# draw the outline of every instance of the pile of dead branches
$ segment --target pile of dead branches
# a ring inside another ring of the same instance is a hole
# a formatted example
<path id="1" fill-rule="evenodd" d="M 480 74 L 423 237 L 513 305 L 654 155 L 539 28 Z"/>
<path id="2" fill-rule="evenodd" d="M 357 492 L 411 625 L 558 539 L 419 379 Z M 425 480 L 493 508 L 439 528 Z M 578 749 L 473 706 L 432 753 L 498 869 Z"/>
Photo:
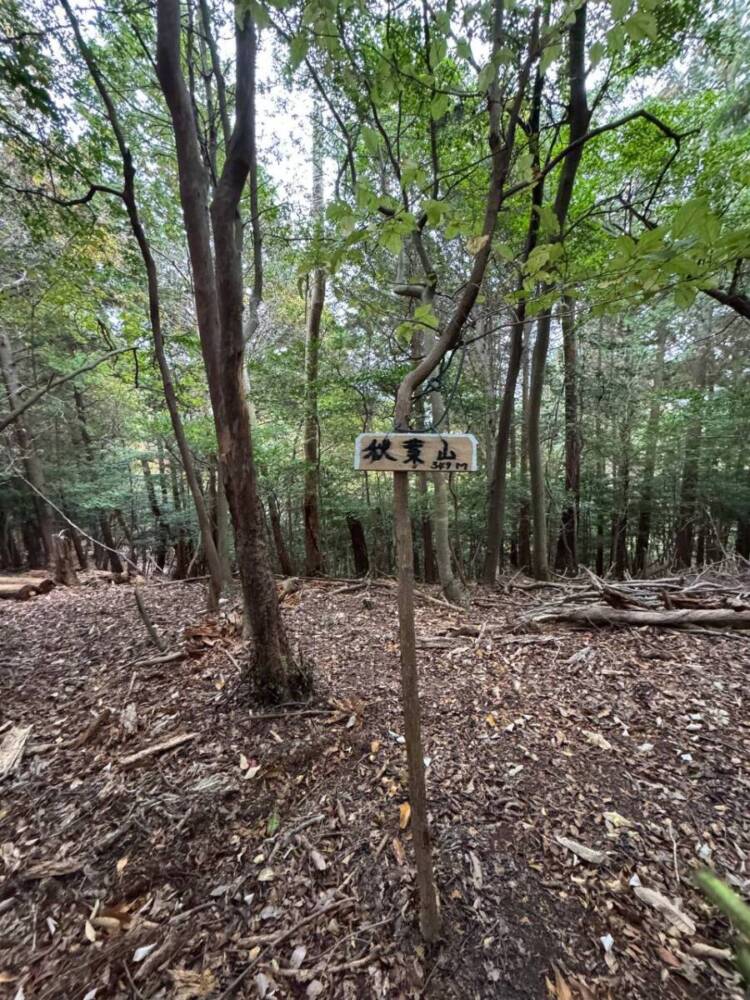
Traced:
<path id="1" fill-rule="evenodd" d="M 606 581 L 586 570 L 587 578 L 552 585 L 561 595 L 555 602 L 536 609 L 524 618 L 525 623 L 540 623 L 554 621 L 566 621 L 583 625 L 611 625 L 750 629 L 750 582 L 735 575 L 715 574 L 702 574 L 696 577 L 674 576 L 655 579 L 629 579 L 615 583 Z"/>

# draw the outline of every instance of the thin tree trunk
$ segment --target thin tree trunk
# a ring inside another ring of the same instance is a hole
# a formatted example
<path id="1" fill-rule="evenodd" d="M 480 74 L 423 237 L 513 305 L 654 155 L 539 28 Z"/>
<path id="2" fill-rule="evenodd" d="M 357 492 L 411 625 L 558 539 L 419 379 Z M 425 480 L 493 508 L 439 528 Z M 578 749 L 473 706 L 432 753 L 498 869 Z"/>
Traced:
<path id="1" fill-rule="evenodd" d="M 14 422 L 13 429 L 16 442 L 26 473 L 26 477 L 34 490 L 32 501 L 42 546 L 34 545 L 31 550 L 27 549 L 32 566 L 42 567 L 49 564 L 53 555 L 53 526 L 49 508 L 38 494 L 46 495 L 44 476 L 42 466 L 34 446 L 25 418 L 19 418 Z M 19 388 L 12 346 L 8 334 L 0 330 L 0 373 L 5 384 L 10 412 L 15 411 L 19 405 Z"/>
<path id="2" fill-rule="evenodd" d="M 699 469 L 702 442 L 704 398 L 710 348 L 708 344 L 701 352 L 697 361 L 695 377 L 695 397 L 691 406 L 692 413 L 686 428 L 685 445 L 678 518 L 675 534 L 675 563 L 678 568 L 689 568 L 691 564 L 695 531 L 697 508 Z"/>
<path id="3" fill-rule="evenodd" d="M 100 509 L 97 516 L 103 543 L 107 548 L 107 556 L 112 574 L 122 575 L 124 571 L 123 564 L 117 551 L 108 513 Z M 95 472 L 95 458 L 92 440 L 88 430 L 86 411 L 83 396 L 80 390 L 75 386 L 74 391 L 74 399 L 79 429 L 91 472 Z"/>
<path id="4" fill-rule="evenodd" d="M 366 575 L 369 571 L 369 558 L 364 530 L 361 521 L 352 515 L 348 513 L 347 522 L 351 539 L 355 570 L 355 575 L 360 576 Z"/>
<path id="5" fill-rule="evenodd" d="M 580 504 L 580 467 L 581 447 L 578 417 L 577 339 L 573 299 L 564 296 L 561 308 L 564 362 L 565 430 L 565 484 L 566 498 L 561 517 L 561 524 L 557 550 L 556 563 L 558 571 L 566 570 L 573 575 L 578 571 L 578 516 Z"/>
<path id="6" fill-rule="evenodd" d="M 646 430 L 646 446 L 639 509 L 634 569 L 636 576 L 643 576 L 646 568 L 650 538 L 653 497 L 653 489 L 657 450 L 659 425 L 661 409 L 661 394 L 663 386 L 665 353 L 667 338 L 667 327 L 664 323 L 659 329 L 657 336 L 656 355 L 654 363 L 654 373 L 651 394 L 651 403 Z"/>
<path id="7" fill-rule="evenodd" d="M 326 277 L 324 267 L 316 266 L 310 276 L 310 292 L 305 341 L 305 399 L 304 444 L 305 472 L 304 481 L 305 570 L 306 576 L 317 576 L 324 572 L 324 567 L 320 538 L 320 471 L 318 445 L 320 431 L 318 417 L 318 384 L 321 323 L 326 287 Z M 312 212 L 316 243 L 322 238 L 323 218 L 323 125 L 320 104 L 316 102 L 312 117 L 313 135 L 312 158 L 313 173 L 312 196 Z"/>
<path id="8" fill-rule="evenodd" d="M 423 567 L 423 581 L 428 584 L 433 584 L 439 581 L 434 547 L 432 523 L 429 508 L 427 477 L 427 473 L 417 473 L 417 487 L 420 497 L 421 518 L 420 523 L 422 545 Z"/>
<path id="9" fill-rule="evenodd" d="M 281 572 L 285 577 L 290 577 L 294 576 L 294 567 L 286 545 L 283 533 L 277 501 L 274 494 L 270 492 L 268 502 L 270 523 L 278 560 Z"/>
<path id="10" fill-rule="evenodd" d="M 531 506 L 534 544 L 533 557 L 533 571 L 536 578 L 544 580 L 548 575 L 546 504 L 543 457 L 540 436 L 540 418 L 545 369 L 550 335 L 551 311 L 546 307 L 539 318 L 533 353 L 529 405 L 529 461 Z M 569 142 L 573 143 L 583 138 L 588 129 L 590 118 L 586 92 L 586 3 L 575 10 L 575 19 L 569 30 L 569 83 L 570 89 L 569 112 Z M 562 240 L 573 188 L 583 152 L 582 143 L 568 152 L 562 163 L 554 205 L 554 211 L 559 231 L 552 243 Z M 544 293 L 550 293 L 551 286 L 544 284 Z"/>
<path id="11" fill-rule="evenodd" d="M 518 564 L 520 569 L 529 571 L 531 564 L 530 509 L 528 491 L 528 438 L 529 378 L 530 370 L 528 345 L 523 352 L 522 372 L 521 431 L 521 444 L 518 521 Z"/>

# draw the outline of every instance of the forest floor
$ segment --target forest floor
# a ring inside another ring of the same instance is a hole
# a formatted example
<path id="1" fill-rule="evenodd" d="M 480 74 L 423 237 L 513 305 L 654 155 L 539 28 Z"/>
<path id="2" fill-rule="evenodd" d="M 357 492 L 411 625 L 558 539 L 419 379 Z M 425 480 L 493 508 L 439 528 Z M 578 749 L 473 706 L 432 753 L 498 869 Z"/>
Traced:
<path id="1" fill-rule="evenodd" d="M 129 586 L 61 588 L 27 602 L 0 605 L 0 744 L 12 726 L 32 727 L 19 766 L 0 783 L 0 994 L 20 1000 L 202 997 L 467 998 L 737 998 L 741 995 L 726 948 L 729 926 L 694 889 L 690 875 L 704 861 L 747 892 L 750 843 L 750 728 L 746 706 L 750 643 L 742 634 L 700 635 L 651 628 L 593 631 L 558 624 L 519 630 L 519 614 L 550 599 L 544 591 L 478 592 L 465 614 L 421 599 L 417 605 L 428 787 L 445 940 L 426 950 L 416 933 L 412 852 L 406 814 L 407 784 L 401 719 L 395 593 L 383 588 L 333 594 L 342 584 L 312 582 L 284 601 L 286 626 L 317 669 L 314 700 L 279 713 L 251 708 L 237 669 L 245 652 L 229 602 L 219 621 L 207 619 L 202 585 L 146 585 L 143 594 L 159 631 L 185 660 L 139 666 L 153 656 Z M 181 735 L 184 743 L 131 760 L 132 755 Z M 479 636 L 445 634 L 466 624 L 480 626 Z"/>

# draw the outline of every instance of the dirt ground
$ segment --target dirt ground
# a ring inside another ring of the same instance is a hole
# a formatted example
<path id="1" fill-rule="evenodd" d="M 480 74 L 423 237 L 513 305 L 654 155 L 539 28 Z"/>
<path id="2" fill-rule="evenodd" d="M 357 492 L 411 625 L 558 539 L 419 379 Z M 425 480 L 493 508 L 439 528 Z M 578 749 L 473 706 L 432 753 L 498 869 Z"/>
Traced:
<path id="1" fill-rule="evenodd" d="M 428 790 L 445 939 L 433 949 L 424 948 L 415 929 L 413 860 L 406 814 L 406 766 L 399 702 L 397 614 L 393 592 L 381 587 L 342 593 L 340 583 L 309 583 L 285 601 L 286 625 L 317 672 L 312 703 L 275 712 L 253 707 L 238 678 L 245 653 L 230 600 L 219 620 L 207 619 L 202 584 L 144 586 L 144 597 L 160 633 L 184 659 L 140 664 L 155 657 L 128 586 L 101 585 L 57 590 L 24 603 L 0 602 L 0 744 L 13 727 L 31 727 L 20 765 L 0 783 L 0 995 L 21 1000 L 196 997 L 467 998 L 705 998 L 742 997 L 728 954 L 729 926 L 692 886 L 691 873 L 706 862 L 747 894 L 750 839 L 747 691 L 750 641 L 738 633 L 722 636 L 649 629 L 582 631 L 558 624 L 519 629 L 519 613 L 550 598 L 542 591 L 478 592 L 466 614 L 419 599 L 417 610 Z M 479 635 L 446 634 L 467 625 L 479 627 Z M 175 738 L 172 746 L 130 759 Z"/>

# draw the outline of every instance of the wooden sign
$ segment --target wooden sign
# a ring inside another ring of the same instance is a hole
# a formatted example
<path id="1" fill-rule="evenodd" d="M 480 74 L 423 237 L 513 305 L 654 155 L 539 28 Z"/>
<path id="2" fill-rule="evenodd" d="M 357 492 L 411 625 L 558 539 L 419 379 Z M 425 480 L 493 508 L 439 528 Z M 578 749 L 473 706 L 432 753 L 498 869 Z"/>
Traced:
<path id="1" fill-rule="evenodd" d="M 360 435 L 356 438 L 354 468 L 361 471 L 394 472 L 398 471 L 415 472 L 471 472 L 477 470 L 477 440 L 473 434 L 443 434 L 410 432 L 406 433 L 368 433 Z"/>

